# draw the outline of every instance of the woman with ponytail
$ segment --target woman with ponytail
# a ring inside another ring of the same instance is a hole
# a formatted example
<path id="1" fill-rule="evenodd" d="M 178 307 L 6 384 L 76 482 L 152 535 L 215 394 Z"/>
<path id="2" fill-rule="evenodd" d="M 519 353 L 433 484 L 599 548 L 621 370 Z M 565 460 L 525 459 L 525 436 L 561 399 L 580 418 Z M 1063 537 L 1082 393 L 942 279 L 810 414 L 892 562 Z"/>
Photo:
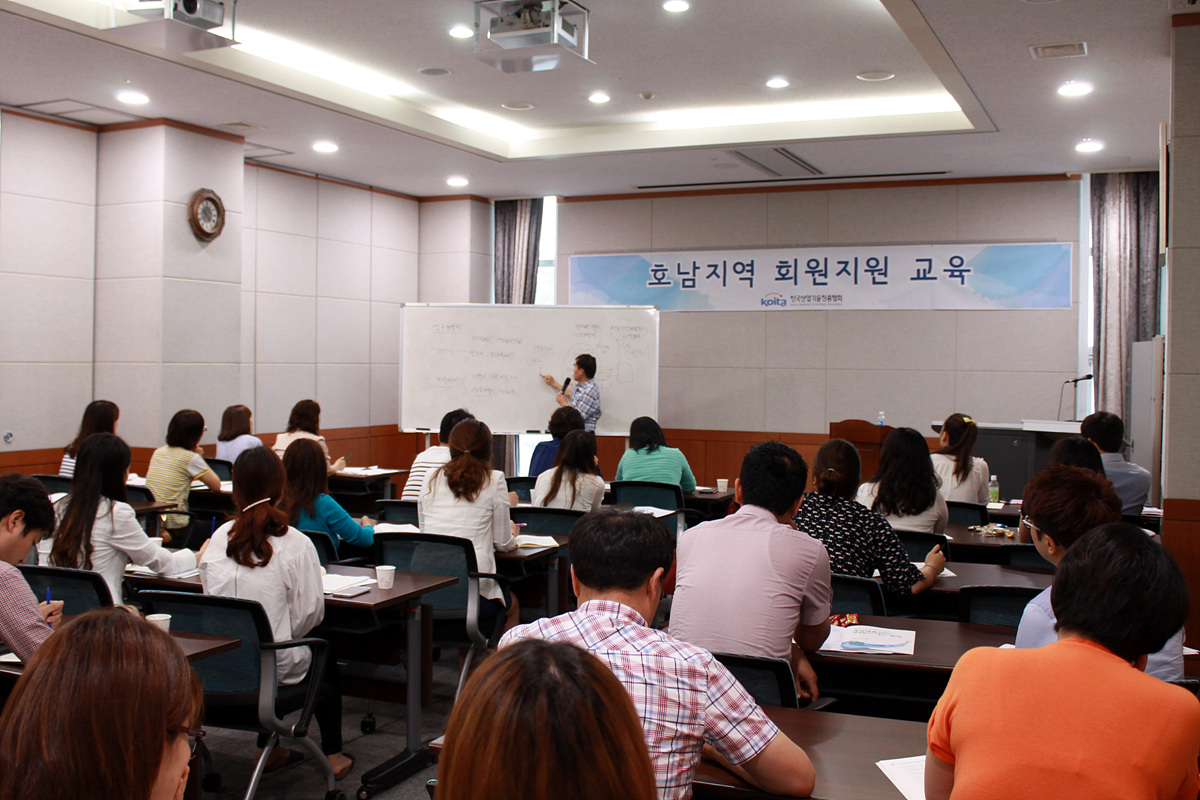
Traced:
<path id="1" fill-rule="evenodd" d="M 831 439 L 818 450 L 813 467 L 815 492 L 806 494 L 795 519 L 798 529 L 822 541 L 828 551 L 831 569 L 835 573 L 869 578 L 878 570 L 886 591 L 893 596 L 916 594 L 930 587 L 944 568 L 946 559 L 937 544 L 928 554 L 920 568 L 913 565 L 898 537 L 886 519 L 853 499 L 860 480 L 861 464 L 859 455 L 853 444 L 841 439 Z"/>
<path id="2" fill-rule="evenodd" d="M 200 562 L 200 576 L 204 593 L 258 601 L 266 611 L 276 643 L 304 636 L 323 620 L 324 606 L 321 569 L 314 545 L 302 532 L 289 526 L 287 516 L 275 506 L 284 491 L 285 473 L 279 457 L 271 450 L 261 446 L 243 452 L 233 466 L 233 498 L 236 510 L 235 520 L 216 529 Z M 339 780 L 349 773 L 353 760 L 341 753 L 341 696 L 334 661 L 328 662 L 323 682 L 329 685 L 316 704 L 315 717 L 321 732 L 322 748 Z M 279 650 L 276 656 L 277 677 L 281 685 L 294 685 L 305 679 L 311 665 L 311 652 L 306 646 Z M 287 749 L 276 747 L 266 768 L 271 769 L 287 764 L 292 754 Z M 260 737 L 261 748 L 266 737 Z"/>
<path id="3" fill-rule="evenodd" d="M 466 538 L 473 542 L 479 573 L 496 573 L 494 551 L 508 552 L 516 548 L 516 526 L 510 521 L 508 493 L 504 473 L 491 469 L 492 435 L 487 425 L 475 419 L 466 419 L 454 426 L 449 437 L 450 461 L 428 476 L 417 504 L 420 532 Z M 517 602 L 493 580 L 485 578 L 479 581 L 482 598 L 479 617 L 482 630 L 491 630 L 497 616 L 506 615 L 505 630 L 516 624 L 519 612 Z"/>
<path id="4" fill-rule="evenodd" d="M 989 467 L 984 459 L 973 457 L 973 451 L 978 435 L 978 426 L 973 419 L 960 413 L 955 413 L 947 417 L 943 424 L 939 439 L 942 448 L 933 453 L 931 458 L 935 472 L 941 481 L 941 493 L 945 500 L 975 503 L 987 503 L 989 499 Z"/>
<path id="5" fill-rule="evenodd" d="M 130 449 L 123 440 L 111 433 L 95 433 L 85 439 L 78 448 L 71 493 L 55 503 L 57 522 L 55 538 L 38 543 L 42 562 L 55 566 L 93 570 L 102 575 L 108 585 L 115 603 L 123 603 L 122 582 L 125 566 L 131 562 L 148 567 L 162 574 L 173 574 L 193 569 L 204 548 L 198 554 L 188 550 L 170 551 L 150 539 L 137 521 L 135 512 L 128 502 L 125 488 L 131 457 Z"/>

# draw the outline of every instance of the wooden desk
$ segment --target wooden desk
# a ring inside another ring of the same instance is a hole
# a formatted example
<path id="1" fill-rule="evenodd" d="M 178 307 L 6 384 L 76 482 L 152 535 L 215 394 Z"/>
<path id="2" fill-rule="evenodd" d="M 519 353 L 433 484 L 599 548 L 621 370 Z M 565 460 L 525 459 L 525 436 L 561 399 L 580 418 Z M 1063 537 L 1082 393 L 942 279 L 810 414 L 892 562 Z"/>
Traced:
<path id="1" fill-rule="evenodd" d="M 1040 591 L 1051 586 L 1054 575 L 1054 568 L 1013 567 L 994 564 L 985 564 L 953 561 L 947 563 L 947 568 L 956 573 L 954 577 L 940 576 L 933 586 L 918 595 L 898 598 L 889 597 L 888 606 L 890 612 L 957 620 L 959 612 L 959 592 L 964 586 L 981 585 L 1031 588 Z"/>
<path id="2" fill-rule="evenodd" d="M 138 518 L 144 517 L 146 521 L 145 527 L 148 536 L 155 537 L 161 536 L 161 513 L 178 508 L 177 503 L 164 501 L 130 501 L 130 505 Z"/>
<path id="3" fill-rule="evenodd" d="M 946 533 L 949 538 L 949 549 L 953 561 L 949 566 L 953 570 L 953 562 L 996 564 L 1006 564 L 1008 555 L 1003 551 L 1009 547 L 1022 544 L 1015 535 L 1011 538 L 1001 535 L 990 535 L 972 530 L 970 525 L 952 524 L 947 526 Z"/>
<path id="4" fill-rule="evenodd" d="M 566 547 L 568 542 L 568 537 L 563 535 L 550 535 L 558 544 L 554 547 L 521 548 L 505 553 L 496 553 L 498 573 L 504 564 L 510 565 L 519 573 L 518 577 L 526 577 L 525 565 L 530 562 L 544 559 L 548 560 L 547 591 L 547 611 L 553 616 L 566 610 L 563 600 L 569 596 L 569 571 Z M 526 530 L 524 534 L 544 536 L 548 535 Z"/>
<path id="5" fill-rule="evenodd" d="M 345 471 L 329 476 L 329 493 L 334 496 L 339 495 L 358 497 L 372 496 L 377 493 L 382 494 L 383 499 L 393 499 L 394 495 L 393 477 L 408 474 L 410 470 L 383 468 L 360 472 L 355 468 L 348 468 L 357 471 L 349 472 Z"/>
<path id="6" fill-rule="evenodd" d="M 787 736 L 803 748 L 812 761 L 816 774 L 816 787 L 811 797 L 820 800 L 902 800 L 902 795 L 874 763 L 880 760 L 923 755 L 926 747 L 926 725 L 920 722 L 892 720 L 801 709 L 763 707 L 767 714 Z M 701 761 L 693 782 L 694 797 L 703 800 L 707 798 L 761 798 L 765 800 L 778 797 L 751 786 L 720 766 L 708 761 Z"/>
<path id="7" fill-rule="evenodd" d="M 222 637 L 176 630 L 171 630 L 170 634 L 183 651 L 186 659 L 191 662 L 237 649 L 241 646 L 241 641 L 237 639 Z M 24 664 L 19 662 L 0 662 L 0 674 L 20 677 L 23 671 Z"/>
<path id="8" fill-rule="evenodd" d="M 986 626 L 940 620 L 860 615 L 860 624 L 915 631 L 916 638 L 913 655 L 818 651 L 809 657 L 818 677 L 818 685 L 822 696 L 838 697 L 839 703 L 834 709 L 858 713 L 890 716 L 905 719 L 926 720 L 944 690 L 953 668 L 963 653 L 975 647 L 986 646 L 996 647 L 1014 642 L 1016 629 L 1002 626 Z"/>
<path id="9" fill-rule="evenodd" d="M 718 519 L 727 516 L 730 506 L 734 501 L 734 490 L 730 488 L 723 492 L 717 491 L 705 492 L 695 491 L 684 494 L 685 507 L 699 511 L 706 520 Z"/>

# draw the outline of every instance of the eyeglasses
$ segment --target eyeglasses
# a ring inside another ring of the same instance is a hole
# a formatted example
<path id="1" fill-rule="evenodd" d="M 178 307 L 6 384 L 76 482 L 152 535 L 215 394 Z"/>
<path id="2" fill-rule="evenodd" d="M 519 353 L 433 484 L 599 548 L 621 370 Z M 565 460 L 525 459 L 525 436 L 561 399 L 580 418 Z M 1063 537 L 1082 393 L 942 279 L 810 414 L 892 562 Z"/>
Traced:
<path id="1" fill-rule="evenodd" d="M 1021 523 L 1028 529 L 1032 532 L 1037 531 L 1041 532 L 1042 529 L 1035 525 L 1032 521 L 1029 516 L 1021 516 Z"/>
<path id="2" fill-rule="evenodd" d="M 189 740 L 189 760 L 194 757 L 201 740 L 206 736 L 206 732 L 200 727 L 189 727 L 185 728 L 174 729 L 170 732 L 177 734 L 183 734 L 187 736 Z"/>

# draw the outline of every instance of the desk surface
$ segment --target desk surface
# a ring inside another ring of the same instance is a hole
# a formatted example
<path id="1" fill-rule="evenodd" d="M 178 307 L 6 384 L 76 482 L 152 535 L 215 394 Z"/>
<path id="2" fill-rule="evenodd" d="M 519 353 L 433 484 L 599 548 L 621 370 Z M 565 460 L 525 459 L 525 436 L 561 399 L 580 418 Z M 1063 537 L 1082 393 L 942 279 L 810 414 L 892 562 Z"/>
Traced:
<path id="1" fill-rule="evenodd" d="M 960 562 L 948 562 L 947 567 L 955 573 L 954 577 L 940 576 L 933 586 L 913 598 L 916 602 L 926 595 L 935 596 L 957 595 L 963 586 L 978 585 L 1030 587 L 1040 590 L 1050 587 L 1053 581 L 1054 573 L 1052 568 L 1013 567 L 993 564 L 980 564 Z"/>
<path id="2" fill-rule="evenodd" d="M 552 556 L 560 551 L 568 542 L 568 536 L 560 535 L 549 535 L 557 542 L 557 546 L 535 547 L 521 547 L 509 552 L 499 552 L 495 554 L 497 559 L 508 561 L 525 561 Z M 546 536 L 548 534 L 540 534 L 535 531 L 528 531 L 526 535 Z"/>
<path id="3" fill-rule="evenodd" d="M 768 716 L 810 756 L 816 772 L 816 787 L 811 797 L 821 800 L 902 800 L 902 795 L 874 763 L 880 760 L 923 755 L 926 747 L 926 725 L 921 723 L 800 709 L 763 707 Z M 749 785 L 726 770 L 708 761 L 702 761 L 693 780 L 695 798 L 777 798 Z"/>
<path id="4" fill-rule="evenodd" d="M 377 584 L 370 584 L 367 592 L 350 598 L 339 598 L 326 594 L 324 598 L 326 606 L 372 611 L 388 608 L 419 596 L 455 584 L 457 578 L 401 572 L 396 572 L 393 588 L 381 590 Z M 139 588 L 201 592 L 201 582 L 198 575 L 184 578 L 174 578 L 127 573 L 124 577 Z M 369 568 L 335 565 L 325 567 L 330 574 L 375 576 L 374 569 Z"/>
<path id="5" fill-rule="evenodd" d="M 186 659 L 191 662 L 234 650 L 240 647 L 242 642 L 238 639 L 228 638 L 176 630 L 171 630 L 170 634 L 183 651 Z M 17 662 L 1 662 L 0 667 L 0 673 L 19 676 L 23 673 L 24 664 Z"/>
<path id="6" fill-rule="evenodd" d="M 960 524 L 949 524 L 945 532 L 949 538 L 950 553 L 954 555 L 955 549 L 964 545 L 975 548 L 999 548 L 1022 544 L 1015 536 L 1015 525 L 1013 538 L 1002 535 L 990 535 L 975 530 L 971 530 L 971 526 Z"/>
<path id="7" fill-rule="evenodd" d="M 914 618 L 859 615 L 860 624 L 887 628 L 916 631 L 914 655 L 819 651 L 808 656 L 819 677 L 824 666 L 832 668 L 847 664 L 920 671 L 949 673 L 962 654 L 971 648 L 985 646 L 998 647 L 1003 644 L 1013 644 L 1017 628 L 1004 626 L 992 626 L 941 620 L 933 620 Z"/>
<path id="8" fill-rule="evenodd" d="M 141 516 L 171 510 L 177 508 L 178 504 L 174 502 L 164 501 L 130 501 L 129 505 L 133 508 L 137 516 Z"/>

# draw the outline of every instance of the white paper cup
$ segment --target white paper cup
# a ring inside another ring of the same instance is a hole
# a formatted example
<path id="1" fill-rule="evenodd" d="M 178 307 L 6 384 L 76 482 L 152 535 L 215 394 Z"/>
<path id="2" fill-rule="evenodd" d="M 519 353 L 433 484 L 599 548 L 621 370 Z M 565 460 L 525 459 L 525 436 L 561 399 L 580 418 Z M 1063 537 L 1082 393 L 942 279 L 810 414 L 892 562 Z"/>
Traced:
<path id="1" fill-rule="evenodd" d="M 147 620 L 164 631 L 170 631 L 171 614 L 150 614 L 146 616 Z"/>
<path id="2" fill-rule="evenodd" d="M 162 547 L 164 541 L 163 537 L 148 537 L 153 544 L 157 547 Z"/>
<path id="3" fill-rule="evenodd" d="M 717 491 L 724 492 L 728 490 L 728 479 L 721 478 L 716 480 Z"/>
<path id="4" fill-rule="evenodd" d="M 386 565 L 380 565 L 375 567 L 377 583 L 380 589 L 389 589 L 393 587 L 396 568 L 394 566 Z"/>

